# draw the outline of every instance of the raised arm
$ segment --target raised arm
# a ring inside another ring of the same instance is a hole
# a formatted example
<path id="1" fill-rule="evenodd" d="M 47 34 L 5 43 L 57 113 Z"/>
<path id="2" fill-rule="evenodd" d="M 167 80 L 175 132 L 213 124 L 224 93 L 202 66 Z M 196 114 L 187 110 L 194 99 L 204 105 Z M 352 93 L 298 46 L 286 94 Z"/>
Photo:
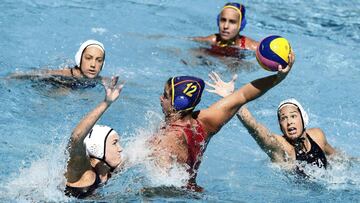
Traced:
<path id="1" fill-rule="evenodd" d="M 123 87 L 123 83 L 117 85 L 118 78 L 114 77 L 110 82 L 102 81 L 105 88 L 106 94 L 104 101 L 101 102 L 90 112 L 80 121 L 73 131 L 69 143 L 69 158 L 67 168 L 67 174 L 68 182 L 74 182 L 87 170 L 91 167 L 89 159 L 86 155 L 86 151 L 85 146 L 83 142 L 86 136 L 102 115 L 118 97 Z"/>
<path id="2" fill-rule="evenodd" d="M 278 136 L 273 133 L 264 125 L 260 123 L 255 119 L 247 108 L 246 106 L 242 106 L 236 115 L 248 131 L 251 136 L 252 136 L 259 146 L 270 158 L 273 162 L 283 162 L 285 159 L 285 153 L 284 148 L 280 141 L 279 140 L 280 136 Z"/>
<path id="3" fill-rule="evenodd" d="M 238 112 L 237 111 L 237 116 L 257 143 L 266 154 L 270 157 L 272 161 L 281 162 L 284 158 L 284 153 L 281 143 L 277 139 L 276 135 L 270 132 L 269 129 L 260 123 L 258 123 L 247 108 L 246 106 L 242 106 Z M 207 91 L 217 94 L 220 96 L 225 97 L 229 95 L 234 91 L 235 83 L 237 76 L 235 74 L 230 82 L 225 82 L 219 77 L 217 73 L 213 72 L 210 76 L 214 84 L 208 83 L 206 84 L 214 89 L 207 89 Z"/>
<path id="4" fill-rule="evenodd" d="M 210 134 L 216 133 L 225 124 L 232 118 L 242 105 L 261 96 L 267 91 L 273 87 L 278 84 L 286 77 L 290 70 L 293 64 L 294 60 L 294 55 L 292 52 L 289 56 L 290 61 L 289 65 L 284 69 L 280 66 L 277 74 L 255 80 L 245 85 L 238 90 L 215 103 L 208 108 L 201 111 L 199 115 L 199 119 L 204 123 L 205 127 Z"/>

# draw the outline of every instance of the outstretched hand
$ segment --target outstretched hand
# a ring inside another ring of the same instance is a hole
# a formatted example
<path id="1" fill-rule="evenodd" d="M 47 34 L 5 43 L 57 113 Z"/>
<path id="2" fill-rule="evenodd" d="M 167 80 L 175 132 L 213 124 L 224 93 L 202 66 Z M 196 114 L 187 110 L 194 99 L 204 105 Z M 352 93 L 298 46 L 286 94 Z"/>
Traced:
<path id="1" fill-rule="evenodd" d="M 216 72 L 212 71 L 209 75 L 210 80 L 211 79 L 214 84 L 212 84 L 208 82 L 205 81 L 205 83 L 209 86 L 213 88 L 214 89 L 206 89 L 206 91 L 217 94 L 222 97 L 225 97 L 233 93 L 235 88 L 235 82 L 238 76 L 235 74 L 232 79 L 228 82 L 224 82 Z"/>
<path id="2" fill-rule="evenodd" d="M 281 80 L 285 78 L 290 71 L 295 61 L 295 54 L 292 49 L 289 55 L 289 62 L 287 66 L 285 68 L 280 65 L 278 67 L 278 72 L 277 74 L 279 79 Z"/>
<path id="3" fill-rule="evenodd" d="M 110 78 L 104 78 L 102 79 L 102 83 L 105 89 L 106 94 L 105 98 L 105 102 L 110 103 L 114 102 L 119 96 L 121 91 L 123 87 L 125 82 L 123 81 L 121 81 L 118 85 L 118 76 Z"/>

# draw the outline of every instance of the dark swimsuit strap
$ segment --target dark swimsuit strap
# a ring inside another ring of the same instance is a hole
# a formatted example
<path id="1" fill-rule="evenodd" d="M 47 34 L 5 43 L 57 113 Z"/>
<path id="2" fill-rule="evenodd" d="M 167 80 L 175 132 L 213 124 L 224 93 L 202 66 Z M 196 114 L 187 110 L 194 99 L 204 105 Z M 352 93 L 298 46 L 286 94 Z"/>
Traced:
<path id="1" fill-rule="evenodd" d="M 94 192 L 94 190 L 100 186 L 101 186 L 102 182 L 100 176 L 95 172 L 96 176 L 94 181 L 91 185 L 84 187 L 74 187 L 66 185 L 65 190 L 65 195 L 70 196 L 68 197 L 72 196 L 80 199 L 90 195 Z"/>
<path id="2" fill-rule="evenodd" d="M 72 77 L 75 77 L 73 71 L 74 68 L 70 68 L 70 72 Z"/>
<path id="3" fill-rule="evenodd" d="M 76 66 L 72 68 L 70 68 L 71 76 L 74 77 L 75 77 L 74 73 L 74 69 L 78 69 L 83 77 L 83 75 L 84 75 L 81 69 L 77 66 Z"/>
<path id="4" fill-rule="evenodd" d="M 310 148 L 309 152 L 315 143 L 317 145 L 319 146 L 311 137 L 306 131 L 305 133 L 307 134 L 305 134 L 308 138 L 310 143 L 310 147 L 309 150 Z M 304 144 L 304 147 L 307 153 L 308 150 Z M 303 139 L 305 139 L 304 137 Z"/>
<path id="5" fill-rule="evenodd" d="M 317 145 L 318 146 L 314 146 L 317 147 L 318 148 L 322 151 L 321 147 L 319 145 L 320 144 L 318 144 L 311 138 L 309 134 L 306 133 L 307 137 L 308 136 L 310 144 L 311 142 L 310 150 L 313 146 L 313 145 Z"/>

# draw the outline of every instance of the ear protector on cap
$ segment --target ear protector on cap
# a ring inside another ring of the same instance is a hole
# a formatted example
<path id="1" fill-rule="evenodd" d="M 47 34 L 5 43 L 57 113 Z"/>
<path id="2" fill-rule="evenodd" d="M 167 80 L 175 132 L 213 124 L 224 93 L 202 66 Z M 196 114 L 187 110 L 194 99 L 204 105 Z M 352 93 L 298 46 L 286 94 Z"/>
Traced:
<path id="1" fill-rule="evenodd" d="M 222 9 L 220 13 L 220 14 L 217 15 L 217 25 L 219 28 L 220 24 L 220 15 L 222 11 L 226 8 L 231 8 L 237 11 L 238 12 L 240 17 L 239 22 L 239 32 L 243 30 L 245 28 L 246 24 L 245 11 L 246 11 L 244 5 L 237 3 L 227 3 Z"/>
<path id="2" fill-rule="evenodd" d="M 186 108 L 189 104 L 190 103 L 189 99 L 185 96 L 181 95 L 182 96 L 176 96 L 174 99 L 174 103 L 173 101 L 175 108 L 175 109 L 179 110 L 180 109 L 186 109 Z"/>

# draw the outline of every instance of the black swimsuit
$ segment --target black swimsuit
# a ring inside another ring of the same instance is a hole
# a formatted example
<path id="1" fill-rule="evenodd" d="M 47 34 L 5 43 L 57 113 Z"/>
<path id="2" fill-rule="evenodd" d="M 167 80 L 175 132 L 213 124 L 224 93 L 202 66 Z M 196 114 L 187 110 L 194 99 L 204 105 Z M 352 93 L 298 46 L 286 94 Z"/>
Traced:
<path id="1" fill-rule="evenodd" d="M 325 155 L 323 151 L 315 141 L 313 141 L 311 137 L 307 134 L 307 136 L 311 145 L 311 148 L 309 152 L 305 152 L 302 150 L 296 150 L 296 147 L 295 150 L 296 156 L 296 160 L 301 161 L 305 161 L 305 162 L 314 166 L 318 166 L 319 168 L 323 168 L 323 166 L 326 170 L 327 164 L 327 160 Z"/>
<path id="2" fill-rule="evenodd" d="M 78 199 L 84 198 L 92 194 L 95 190 L 95 189 L 99 187 L 101 183 L 101 180 L 98 174 L 96 174 L 96 178 L 93 184 L 89 186 L 85 187 L 76 187 L 66 186 L 65 189 L 65 195 L 70 196 L 68 197 L 73 197 L 80 198 Z"/>
<path id="3" fill-rule="evenodd" d="M 65 87 L 73 89 L 77 89 L 92 88 L 96 86 L 99 82 L 96 80 L 92 79 L 80 78 L 76 78 L 74 75 L 73 69 L 77 69 L 76 67 L 74 68 L 70 68 L 71 77 L 67 76 L 58 75 L 54 75 L 50 77 L 40 79 L 42 80 L 40 81 L 48 82 L 58 87 Z"/>

